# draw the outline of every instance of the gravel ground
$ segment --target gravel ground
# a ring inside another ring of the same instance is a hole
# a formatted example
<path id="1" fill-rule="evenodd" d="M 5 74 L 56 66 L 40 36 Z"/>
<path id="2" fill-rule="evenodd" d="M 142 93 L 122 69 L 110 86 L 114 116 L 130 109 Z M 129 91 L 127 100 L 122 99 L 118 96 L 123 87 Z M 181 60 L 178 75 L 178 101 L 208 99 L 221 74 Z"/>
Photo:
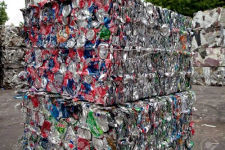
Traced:
<path id="1" fill-rule="evenodd" d="M 197 96 L 197 100 L 194 107 L 194 113 L 193 117 L 195 122 L 195 128 L 196 132 L 193 139 L 195 143 L 194 150 L 225 150 L 225 87 L 213 87 L 193 86 L 193 90 L 195 91 Z M 4 90 L 0 89 L 0 127 L 1 125 L 0 132 L 0 150 L 12 150 L 19 149 L 18 142 L 17 144 L 18 139 L 23 133 L 23 123 L 22 125 L 23 119 L 22 114 L 16 107 L 20 101 L 12 98 L 15 94 L 14 90 Z"/>

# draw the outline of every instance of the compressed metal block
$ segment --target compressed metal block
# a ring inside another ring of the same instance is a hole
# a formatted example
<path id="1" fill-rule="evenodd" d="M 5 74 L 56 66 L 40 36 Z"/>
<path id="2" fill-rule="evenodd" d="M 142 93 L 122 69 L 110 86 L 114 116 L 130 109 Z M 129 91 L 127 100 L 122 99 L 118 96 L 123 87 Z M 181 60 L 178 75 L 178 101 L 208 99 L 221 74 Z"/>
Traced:
<path id="1" fill-rule="evenodd" d="M 191 138 L 192 134 L 194 134 L 193 123 L 191 118 L 192 110 L 192 106 L 195 99 L 194 93 L 190 91 L 167 96 L 151 98 L 144 101 L 140 101 L 133 103 L 128 103 L 115 107 L 103 107 L 89 103 L 81 102 L 73 102 L 72 100 L 60 98 L 56 95 L 50 95 L 48 96 L 44 93 L 27 95 L 28 99 L 24 100 L 24 111 L 26 112 L 25 133 L 23 138 L 25 143 L 24 148 L 39 149 L 102 149 L 113 149 L 111 150 L 120 149 L 159 149 L 191 149 L 193 145 Z"/>
<path id="2" fill-rule="evenodd" d="M 51 49 L 47 50 L 33 49 L 28 52 L 25 59 L 27 64 L 27 76 L 29 84 L 38 91 L 47 91 L 53 93 L 58 93 L 70 96 L 75 99 L 82 100 L 104 105 L 108 105 L 121 104 L 130 101 L 134 101 L 152 96 L 163 95 L 167 95 L 173 93 L 190 89 L 191 63 L 191 59 L 190 54 L 172 52 L 154 51 L 156 52 L 148 51 L 108 51 L 106 56 L 103 60 L 98 51 L 81 49 L 77 50 L 68 50 L 58 49 L 60 50 Z"/>
<path id="3" fill-rule="evenodd" d="M 216 27 L 220 26 L 225 27 L 225 18 L 224 20 L 225 13 L 225 9 L 223 8 L 216 8 L 212 10 L 202 11 L 200 11 L 195 14 L 192 22 L 194 28 L 208 28 L 213 27 L 217 26 Z"/>
<path id="4" fill-rule="evenodd" d="M 203 66 L 204 67 L 214 67 L 225 66 L 225 48 L 219 47 L 215 48 L 200 48 L 195 50 L 194 53 L 195 51 L 194 58 L 194 63 L 193 65 L 197 67 Z"/>
<path id="5" fill-rule="evenodd" d="M 194 69 L 193 80 L 194 84 L 207 85 L 211 85 L 218 86 L 225 85 L 225 67 L 194 67 Z"/>

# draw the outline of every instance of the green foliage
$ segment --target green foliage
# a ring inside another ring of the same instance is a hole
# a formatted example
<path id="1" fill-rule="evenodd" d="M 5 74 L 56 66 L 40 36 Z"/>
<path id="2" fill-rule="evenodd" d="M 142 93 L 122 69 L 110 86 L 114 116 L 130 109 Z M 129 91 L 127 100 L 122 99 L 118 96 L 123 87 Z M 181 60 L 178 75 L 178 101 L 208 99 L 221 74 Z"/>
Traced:
<path id="1" fill-rule="evenodd" d="M 4 25 L 5 23 L 8 19 L 8 17 L 6 11 L 7 6 L 3 0 L 1 3 L 0 1 L 0 25 Z"/>
<path id="2" fill-rule="evenodd" d="M 162 6 L 162 7 L 170 9 L 187 16 L 193 16 L 194 13 L 201 10 L 205 10 L 214 8 L 219 7 L 224 7 L 225 5 L 225 0 L 145 0 L 152 3 L 156 5 Z"/>

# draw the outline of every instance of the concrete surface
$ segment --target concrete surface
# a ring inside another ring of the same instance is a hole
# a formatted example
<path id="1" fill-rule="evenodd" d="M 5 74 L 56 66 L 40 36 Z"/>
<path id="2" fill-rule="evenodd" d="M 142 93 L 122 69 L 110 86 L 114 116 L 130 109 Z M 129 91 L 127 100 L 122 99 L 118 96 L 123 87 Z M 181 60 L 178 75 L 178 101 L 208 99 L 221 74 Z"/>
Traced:
<path id="1" fill-rule="evenodd" d="M 209 87 L 197 86 L 193 86 L 193 90 L 196 92 L 197 100 L 194 107 L 195 111 L 193 114 L 193 118 L 195 122 L 195 129 L 196 133 L 193 139 L 195 143 L 195 145 L 194 150 L 225 150 L 225 87 Z"/>
<path id="2" fill-rule="evenodd" d="M 16 105 L 20 102 L 17 100 L 13 99 L 13 95 L 15 95 L 15 92 L 12 90 L 4 90 L 0 89 L 0 150 L 11 150 L 20 149 L 17 147 L 19 147 L 17 142 L 19 137 L 23 134 L 23 126 L 22 122 L 23 120 L 22 113 L 16 107 Z"/>
<path id="3" fill-rule="evenodd" d="M 197 100 L 195 104 L 194 109 L 193 118 L 195 122 L 195 128 L 196 132 L 193 139 L 195 143 L 194 150 L 225 150 L 225 87 L 212 87 L 194 86 L 193 89 L 197 95 Z M 13 100 L 14 90 L 0 90 L 0 127 L 1 125 L 0 132 L 0 150 L 12 150 L 19 149 L 17 143 L 18 139 L 23 133 L 22 114 L 16 107 L 20 100 Z"/>

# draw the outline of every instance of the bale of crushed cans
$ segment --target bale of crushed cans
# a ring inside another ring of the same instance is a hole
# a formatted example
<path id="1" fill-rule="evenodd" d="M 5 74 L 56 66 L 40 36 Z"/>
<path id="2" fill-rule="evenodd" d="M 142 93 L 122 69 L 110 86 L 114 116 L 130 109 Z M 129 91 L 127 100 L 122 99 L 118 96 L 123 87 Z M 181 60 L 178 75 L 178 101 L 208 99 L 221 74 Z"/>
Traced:
<path id="1" fill-rule="evenodd" d="M 166 9 L 161 9 L 150 4 L 140 1 L 84 1 L 45 1 L 38 3 L 40 5 L 32 5 L 27 9 L 23 10 L 25 23 L 26 41 L 27 45 L 30 49 L 26 56 L 27 70 L 30 87 L 34 87 L 38 91 L 46 91 L 54 93 L 59 93 L 72 96 L 74 99 L 83 100 L 105 105 L 112 105 L 140 99 L 158 95 L 163 95 L 186 90 L 190 88 L 191 62 L 191 19 Z"/>
<path id="2" fill-rule="evenodd" d="M 60 95 L 50 95 L 44 92 L 40 93 L 31 93 L 27 95 L 23 103 L 24 109 L 23 109 L 26 114 L 25 119 L 25 124 L 24 147 L 31 149 L 81 149 L 79 150 L 90 149 L 102 150 L 109 149 L 113 150 L 120 149 L 190 149 L 194 146 L 190 136 L 194 134 L 193 124 L 191 116 L 192 112 L 192 107 L 195 97 L 194 93 L 189 91 L 166 96 L 152 98 L 130 103 L 126 103 L 122 105 L 109 107 L 104 107 L 86 102 L 75 102 L 71 99 L 62 98 Z"/>
<path id="3" fill-rule="evenodd" d="M 2 49 L 4 48 L 0 47 L 0 88 L 3 84 L 3 65 L 1 61 L 2 53 Z"/>
<path id="4" fill-rule="evenodd" d="M 202 12 L 203 11 L 201 11 L 195 14 L 193 21 L 194 37 L 192 43 L 192 48 L 195 53 L 194 56 L 194 65 L 196 71 L 198 71 L 194 73 L 194 80 L 193 80 L 195 84 L 208 85 L 219 85 L 224 84 L 221 80 L 220 78 L 223 78 L 222 81 L 225 80 L 224 76 L 225 76 L 223 73 L 222 76 L 224 77 L 214 77 L 217 76 L 221 76 L 221 68 L 225 67 L 225 13 L 225 9 L 223 8 L 217 8 L 215 9 Z M 212 82 L 209 81 L 209 78 L 211 78 Z M 207 77 L 208 75 L 213 76 L 211 77 Z M 199 67 L 205 67 L 200 69 Z M 209 72 L 207 73 L 203 73 L 204 72 Z M 198 74 L 198 73 L 202 73 L 202 74 Z M 214 74 L 217 73 L 219 74 Z"/>
<path id="5" fill-rule="evenodd" d="M 192 49 L 196 49 L 199 47 L 211 47 L 209 48 L 216 47 L 225 47 L 225 38 L 224 40 L 225 34 L 225 18 L 224 20 L 225 13 L 225 9 L 223 8 L 215 8 L 215 9 L 204 11 L 200 11 L 195 14 L 192 21 L 193 27 L 195 34 L 195 36 L 192 41 Z"/>
<path id="6" fill-rule="evenodd" d="M 28 49 L 25 56 L 26 73 L 21 75 L 28 80 L 29 87 L 23 96 L 24 100 L 22 105 L 25 112 L 25 128 L 22 142 L 24 149 L 76 149 L 81 150 L 90 149 L 190 149 L 194 146 L 191 137 L 194 133 L 192 118 L 192 105 L 195 98 L 194 93 L 190 91 L 191 87 L 192 64 L 191 59 L 192 54 L 191 47 L 192 36 L 191 31 L 191 19 L 166 9 L 155 6 L 142 0 L 55 0 L 35 0 L 27 2 L 26 9 L 22 10 L 24 17 L 25 42 Z"/>
<path id="7" fill-rule="evenodd" d="M 214 67 L 225 66 L 225 47 L 217 47 L 213 48 L 205 47 L 206 48 L 202 47 L 197 50 L 199 51 L 194 54 L 194 64 L 192 64 L 196 67 Z"/>
<path id="8" fill-rule="evenodd" d="M 28 78 L 29 85 L 39 91 L 47 91 L 51 93 L 60 93 L 64 95 L 70 96 L 76 100 L 86 100 L 95 103 L 105 105 L 111 105 L 123 103 L 129 101 L 135 101 L 144 98 L 160 95 L 166 95 L 171 93 L 175 93 L 179 91 L 184 91 L 190 89 L 190 80 L 191 72 L 190 55 L 178 54 L 175 52 L 157 52 L 116 51 L 108 52 L 110 59 L 100 59 L 94 50 L 77 50 L 71 49 L 67 50 L 63 49 L 57 50 L 52 49 L 48 50 L 33 49 L 27 53 L 26 57 Z"/>
<path id="9" fill-rule="evenodd" d="M 1 53 L 3 53 L 3 49 L 2 42 L 3 41 L 2 36 L 2 32 L 3 28 L 4 27 L 0 26 L 0 87 L 2 87 L 3 83 L 3 74 L 4 76 L 3 70 L 3 66 L 2 59 L 1 59 L 3 54 Z"/>
<path id="10" fill-rule="evenodd" d="M 22 84 L 20 80 L 16 80 L 16 77 L 17 79 L 19 73 L 24 70 L 25 64 L 24 60 L 25 52 L 26 50 L 24 41 L 21 35 L 20 35 L 22 28 L 13 26 L 1 26 L 1 39 L 0 64 L 0 76 L 1 74 L 0 83 L 0 87 L 9 88 L 14 88 L 21 85 Z"/>
<path id="11" fill-rule="evenodd" d="M 195 67 L 194 70 L 193 78 L 193 82 L 199 85 L 206 85 L 211 86 L 209 85 L 216 86 L 225 86 L 225 67 Z"/>

